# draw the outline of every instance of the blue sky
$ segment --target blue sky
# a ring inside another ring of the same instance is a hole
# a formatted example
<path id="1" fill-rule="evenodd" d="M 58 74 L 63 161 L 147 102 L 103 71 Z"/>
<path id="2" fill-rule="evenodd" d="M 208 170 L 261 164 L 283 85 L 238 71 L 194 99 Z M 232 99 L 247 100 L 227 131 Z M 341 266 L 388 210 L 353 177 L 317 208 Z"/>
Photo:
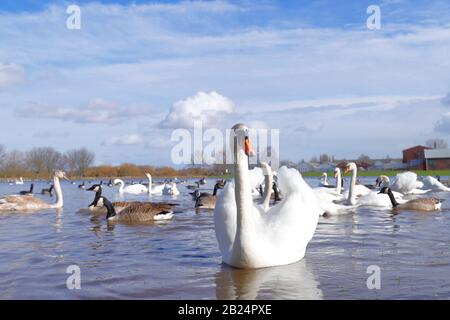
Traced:
<path id="1" fill-rule="evenodd" d="M 85 146 L 97 152 L 97 163 L 118 163 L 128 161 L 144 164 L 170 164 L 171 131 L 197 118 L 209 126 L 224 129 L 243 121 L 257 126 L 280 129 L 280 154 L 282 159 L 298 160 L 325 152 L 344 158 L 352 158 L 364 153 L 374 157 L 399 156 L 402 148 L 423 143 L 427 138 L 442 137 L 450 142 L 450 44 L 450 3 L 446 1 L 417 1 L 395 0 L 365 1 L 98 1 L 4 1 L 0 2 L 0 115 L 2 122 L 0 143 L 10 149 L 26 150 L 31 147 L 49 145 L 63 151 L 75 147 Z M 66 6 L 73 3 L 81 7 L 81 30 L 67 30 L 66 25 Z M 367 5 L 381 6 L 382 30 L 366 29 Z"/>

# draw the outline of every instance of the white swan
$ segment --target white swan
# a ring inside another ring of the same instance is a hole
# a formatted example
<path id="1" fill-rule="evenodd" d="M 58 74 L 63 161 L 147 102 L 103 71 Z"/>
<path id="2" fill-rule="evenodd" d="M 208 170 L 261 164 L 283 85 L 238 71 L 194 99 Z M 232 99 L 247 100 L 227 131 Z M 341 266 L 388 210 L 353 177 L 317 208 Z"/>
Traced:
<path id="1" fill-rule="evenodd" d="M 319 185 L 319 186 L 324 187 L 329 185 L 328 180 L 327 181 L 328 177 L 326 172 L 323 172 L 322 175 L 321 181 Z"/>
<path id="2" fill-rule="evenodd" d="M 353 162 L 351 162 L 346 165 L 345 173 L 350 172 L 352 172 L 352 177 L 351 184 L 354 202 L 353 204 L 356 204 L 356 198 L 360 197 L 369 193 L 373 191 L 371 190 L 365 186 L 360 184 L 356 184 L 357 178 L 357 165 Z M 350 187 L 344 194 L 345 198 L 350 199 Z"/>
<path id="3" fill-rule="evenodd" d="M 356 185 L 357 175 L 357 167 L 355 163 L 351 162 L 346 165 L 345 169 L 345 173 L 351 171 L 352 175 L 350 185 L 348 192 L 344 194 L 344 198 L 332 201 L 324 201 L 322 198 L 319 203 L 322 210 L 322 214 L 333 215 L 342 215 L 346 214 L 353 213 L 355 209 L 359 206 L 356 199 L 358 195 L 365 192 L 364 188 L 370 191 L 366 186 Z"/>
<path id="4" fill-rule="evenodd" d="M 255 167 L 254 169 L 248 170 L 250 178 L 251 188 L 252 186 L 252 196 L 255 198 L 260 198 L 261 196 L 260 191 L 259 193 L 258 187 L 263 184 L 264 180 L 264 176 L 263 169 L 259 167 Z"/>
<path id="5" fill-rule="evenodd" d="M 115 184 L 113 185 L 120 185 L 119 188 L 119 193 L 122 193 L 139 194 L 148 192 L 148 191 L 147 187 L 141 184 L 135 184 L 127 186 L 125 186 L 125 184 L 123 180 L 121 179 L 114 179 L 113 183 Z"/>
<path id="6" fill-rule="evenodd" d="M 177 188 L 176 183 L 172 182 L 165 184 L 163 189 L 162 192 L 165 195 L 176 196 L 180 194 L 179 190 Z"/>
<path id="7" fill-rule="evenodd" d="M 154 186 L 152 186 L 152 177 L 150 173 L 146 173 L 146 175 L 149 181 L 148 193 L 151 194 L 163 194 L 163 190 L 165 186 L 165 184 L 158 185 Z"/>
<path id="8" fill-rule="evenodd" d="M 56 197 L 56 202 L 52 204 L 47 203 L 40 199 L 36 198 L 32 195 L 11 195 L 0 197 L 0 211 L 29 211 L 46 209 L 59 208 L 63 207 L 63 197 L 61 188 L 60 183 L 61 178 L 67 179 L 65 173 L 61 171 L 56 171 L 53 178 L 53 183 L 55 191 Z"/>
<path id="9" fill-rule="evenodd" d="M 15 182 L 16 185 L 23 185 L 24 184 L 23 177 L 20 177 L 18 181 L 17 179 Z"/>
<path id="10" fill-rule="evenodd" d="M 341 194 L 342 188 L 342 184 L 341 173 L 340 168 L 336 167 L 334 171 L 335 172 L 334 176 L 336 180 L 336 187 L 334 190 L 333 188 L 321 187 L 313 188 L 313 190 L 319 202 L 319 203 L 326 202 L 337 201 L 341 201 L 345 199 L 344 195 Z"/>
<path id="11" fill-rule="evenodd" d="M 391 209 L 392 205 L 390 199 L 383 194 L 380 194 L 378 188 L 362 196 L 357 199 L 357 204 L 361 206 L 370 207 L 375 207 L 380 208 Z M 376 180 L 376 184 L 377 188 L 380 187 L 380 190 L 385 187 L 389 187 L 390 183 L 390 178 L 384 175 L 380 175 Z M 392 192 L 395 198 L 398 203 L 403 203 L 407 201 L 403 199 L 403 194 L 396 192 Z"/>
<path id="12" fill-rule="evenodd" d="M 395 179 L 393 183 L 391 184 L 390 189 L 399 192 L 403 194 L 423 194 L 428 192 L 431 190 L 424 190 L 422 189 L 424 185 L 422 182 L 417 180 L 417 174 L 413 172 L 406 172 L 397 174 Z"/>
<path id="13" fill-rule="evenodd" d="M 289 264 L 304 258 L 306 247 L 313 235 L 317 225 L 320 209 L 311 188 L 306 184 L 297 170 L 283 167 L 278 171 L 278 177 L 280 188 L 284 195 L 283 199 L 266 212 L 259 206 L 254 204 L 251 193 L 251 186 L 248 165 L 248 158 L 251 152 L 250 143 L 248 137 L 248 128 L 242 124 L 237 124 L 232 128 L 230 141 L 234 141 L 234 166 L 235 182 L 227 183 L 224 190 L 218 196 L 214 213 L 215 230 L 223 262 L 236 268 L 258 268 Z"/>
<path id="14" fill-rule="evenodd" d="M 432 190 L 433 191 L 441 191 L 450 192 L 450 188 L 444 185 L 439 181 L 435 178 L 430 176 L 427 176 L 422 178 L 423 186 L 423 188 Z"/>

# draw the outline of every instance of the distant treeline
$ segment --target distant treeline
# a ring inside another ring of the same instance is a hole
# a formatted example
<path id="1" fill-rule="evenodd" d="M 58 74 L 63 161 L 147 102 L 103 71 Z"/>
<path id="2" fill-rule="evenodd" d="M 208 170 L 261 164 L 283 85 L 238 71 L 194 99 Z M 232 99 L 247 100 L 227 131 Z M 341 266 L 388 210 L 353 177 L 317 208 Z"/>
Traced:
<path id="1" fill-rule="evenodd" d="M 14 179 L 20 177 L 27 179 L 46 179 L 50 178 L 56 169 L 61 169 L 66 171 L 71 178 L 128 177 L 140 177 L 144 178 L 146 171 L 156 177 L 195 177 L 217 175 L 223 174 L 225 170 L 222 166 L 209 166 L 207 167 L 191 166 L 181 169 L 177 169 L 167 166 L 160 167 L 150 166 L 142 166 L 126 163 L 116 166 L 105 165 L 93 166 L 95 159 L 95 153 L 84 148 L 70 150 L 64 153 L 58 151 L 51 147 L 44 147 L 34 148 L 25 152 L 14 150 L 8 151 L 0 144 L 0 179 Z"/>

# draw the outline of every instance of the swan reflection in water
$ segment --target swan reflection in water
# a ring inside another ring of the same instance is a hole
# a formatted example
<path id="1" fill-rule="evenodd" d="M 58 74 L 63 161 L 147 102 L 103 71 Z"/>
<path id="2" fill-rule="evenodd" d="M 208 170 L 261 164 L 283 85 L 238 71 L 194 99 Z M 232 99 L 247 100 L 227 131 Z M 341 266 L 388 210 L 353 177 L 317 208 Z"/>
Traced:
<path id="1" fill-rule="evenodd" d="M 216 298 L 220 300 L 275 299 L 308 300 L 318 300 L 323 299 L 323 294 L 319 287 L 320 283 L 315 279 L 311 269 L 304 259 L 293 264 L 282 266 L 257 269 L 238 269 L 222 264 L 220 271 L 216 273 L 215 277 L 216 289 Z"/>

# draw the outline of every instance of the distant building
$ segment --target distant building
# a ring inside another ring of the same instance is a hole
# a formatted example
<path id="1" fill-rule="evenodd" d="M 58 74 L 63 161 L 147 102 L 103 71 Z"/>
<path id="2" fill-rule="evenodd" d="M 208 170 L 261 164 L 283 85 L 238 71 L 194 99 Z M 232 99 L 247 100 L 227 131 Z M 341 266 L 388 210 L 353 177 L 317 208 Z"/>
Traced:
<path id="1" fill-rule="evenodd" d="M 437 170 L 450 169 L 450 149 L 428 149 L 424 151 L 425 165 L 425 170 Z"/>
<path id="2" fill-rule="evenodd" d="M 322 163 L 317 166 L 317 171 L 326 172 L 328 172 L 333 171 L 336 165 L 333 163 Z"/>
<path id="3" fill-rule="evenodd" d="M 314 171 L 315 167 L 311 164 L 306 162 L 302 162 L 297 165 L 297 168 L 301 173 L 310 172 Z"/>
<path id="4" fill-rule="evenodd" d="M 431 150 L 431 148 L 429 147 L 419 145 L 414 147 L 413 147 L 403 150 L 403 164 L 405 164 L 407 168 L 411 169 L 420 170 L 426 170 L 425 153 L 426 150 Z"/>

